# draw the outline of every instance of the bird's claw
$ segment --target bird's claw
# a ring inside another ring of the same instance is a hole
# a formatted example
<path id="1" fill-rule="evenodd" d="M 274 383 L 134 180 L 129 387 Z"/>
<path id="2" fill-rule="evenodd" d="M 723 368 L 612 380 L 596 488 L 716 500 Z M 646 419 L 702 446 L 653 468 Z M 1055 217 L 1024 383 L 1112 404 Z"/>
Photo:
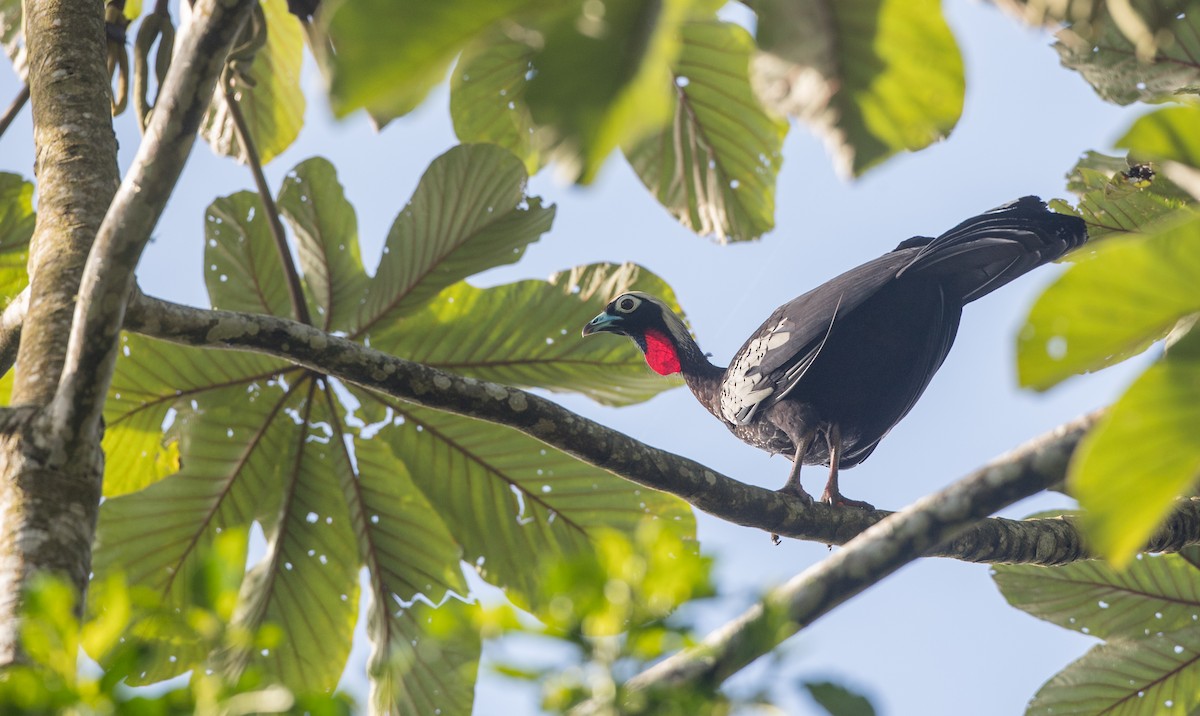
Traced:
<path id="1" fill-rule="evenodd" d="M 822 494 L 821 501 L 832 506 L 841 507 L 857 508 L 866 511 L 875 511 L 874 506 L 864 501 L 848 499 L 839 493 L 831 493 L 828 489 Z"/>

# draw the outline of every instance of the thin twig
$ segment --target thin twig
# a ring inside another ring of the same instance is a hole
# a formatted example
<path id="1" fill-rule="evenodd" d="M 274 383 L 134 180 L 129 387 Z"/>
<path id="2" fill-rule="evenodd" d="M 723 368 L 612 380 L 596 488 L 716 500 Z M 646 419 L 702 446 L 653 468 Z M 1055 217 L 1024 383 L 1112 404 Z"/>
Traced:
<path id="1" fill-rule="evenodd" d="M 27 102 L 30 96 L 30 87 L 26 82 L 3 115 L 4 116 L 0 116 L 0 136 L 1 138 L 12 122 Z"/>
<path id="2" fill-rule="evenodd" d="M 278 208 L 273 198 L 262 168 L 258 152 L 234 91 L 227 85 L 224 89 L 224 98 L 229 110 L 239 141 L 252 173 L 258 194 L 266 212 L 270 229 L 285 278 L 294 316 L 299 322 L 310 325 L 312 321 L 303 292 L 299 275 L 291 254 Z"/>
<path id="3" fill-rule="evenodd" d="M 22 328 L 29 304 L 30 287 L 26 286 L 21 293 L 11 300 L 0 315 L 0 376 L 5 375 L 13 366 L 17 355 Z"/>

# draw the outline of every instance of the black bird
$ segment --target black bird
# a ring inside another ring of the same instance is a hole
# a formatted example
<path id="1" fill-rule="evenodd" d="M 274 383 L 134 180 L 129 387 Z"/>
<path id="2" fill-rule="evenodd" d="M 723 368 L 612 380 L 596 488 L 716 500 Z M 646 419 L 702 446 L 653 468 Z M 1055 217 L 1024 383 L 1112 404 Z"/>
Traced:
<path id="1" fill-rule="evenodd" d="M 660 300 L 640 292 L 623 293 L 583 328 L 583 336 L 603 331 L 628 336 L 639 346 L 651 368 L 663 375 L 681 373 L 697 400 L 742 440 L 769 452 L 787 454 L 794 463 L 783 491 L 811 501 L 800 483 L 801 464 L 829 465 L 829 478 L 821 499 L 832 504 L 871 508 L 867 503 L 845 499 L 838 490 L 838 470 L 864 462 L 881 440 L 912 408 L 946 358 L 956 335 L 963 306 L 1087 241 L 1085 223 L 1077 217 L 1051 212 L 1038 197 L 1028 196 L 964 221 L 937 238 L 915 237 L 901 242 L 896 249 L 847 272 L 781 306 L 749 338 L 726 369 L 712 364 L 699 348 L 681 319 Z"/>

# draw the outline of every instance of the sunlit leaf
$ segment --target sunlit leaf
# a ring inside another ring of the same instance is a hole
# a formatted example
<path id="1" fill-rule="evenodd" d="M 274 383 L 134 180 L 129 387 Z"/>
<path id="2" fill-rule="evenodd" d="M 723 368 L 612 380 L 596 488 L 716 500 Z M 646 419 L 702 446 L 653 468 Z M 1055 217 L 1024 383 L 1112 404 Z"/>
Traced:
<path id="1" fill-rule="evenodd" d="M 549 229 L 554 213 L 553 207 L 543 208 L 537 198 L 524 196 L 526 176 L 523 166 L 510 152 L 490 144 L 457 146 L 435 160 L 426 171 L 409 204 L 396 219 L 388 236 L 379 268 L 369 284 L 367 295 L 359 314 L 358 334 L 369 333 L 372 346 L 384 350 L 393 350 L 393 337 L 400 318 L 416 309 L 443 288 L 478 271 L 519 260 L 525 247 Z"/>
<path id="2" fill-rule="evenodd" d="M 642 290 L 661 297 L 677 307 L 671 290 L 659 277 L 633 264 L 593 264 L 553 275 L 548 282 L 531 280 L 485 289 L 475 288 L 464 282 L 451 286 L 404 323 L 397 339 L 405 357 L 458 373 L 508 385 L 546 388 L 558 391 L 581 392 L 604 404 L 627 404 L 644 400 L 679 384 L 679 380 L 666 380 L 649 370 L 640 352 L 628 341 L 585 339 L 579 334 L 584 324 L 603 310 L 608 301 L 626 290 Z M 537 322 L 529 322 L 528 315 L 537 315 Z"/>
<path id="3" fill-rule="evenodd" d="M 543 159 L 534 142 L 534 127 L 524 97 L 526 84 L 532 73 L 533 47 L 496 29 L 478 39 L 465 49 L 455 69 L 451 82 L 450 109 L 456 135 L 461 142 L 488 142 L 506 148 L 522 160 L 528 173 L 532 175 L 540 169 Z"/>
<path id="4" fill-rule="evenodd" d="M 288 148 L 298 136 L 304 120 L 305 98 L 300 86 L 300 72 L 303 58 L 304 36 L 299 19 L 288 12 L 286 0 L 261 0 L 267 27 L 267 43 L 255 55 L 249 67 L 239 64 L 239 71 L 246 73 L 252 83 L 238 82 L 236 86 L 236 100 L 249 128 L 249 133 L 261 163 L 265 164 Z M 223 87 L 219 84 L 201 128 L 202 135 L 218 153 L 246 160 L 225 96 Z"/>
<path id="5" fill-rule="evenodd" d="M 32 236 L 36 216 L 32 207 L 33 185 L 16 174 L 0 172 L 0 306 L 4 305 L 23 290 L 28 283 L 26 268 L 29 242 Z"/>
<path id="6" fill-rule="evenodd" d="M 942 15 L 939 0 L 766 0 L 753 4 L 758 17 L 757 37 L 762 53 L 752 65 L 752 75 L 761 98 L 770 107 L 807 121 L 824 139 L 840 172 L 847 175 L 859 175 L 899 151 L 921 149 L 946 136 L 953 129 L 962 111 L 965 84 L 962 61 L 956 43 Z"/>
<path id="7" fill-rule="evenodd" d="M 255 633 L 268 623 L 280 628 L 285 636 L 277 645 L 235 653 L 232 657 L 239 665 L 254 664 L 285 684 L 304 686 L 306 691 L 329 692 L 336 686 L 350 651 L 352 631 L 357 620 L 359 553 L 341 486 L 350 480 L 351 462 L 344 457 L 345 443 L 334 438 L 331 424 L 339 418 L 328 411 L 328 403 L 316 391 L 323 389 L 319 382 L 312 382 L 304 402 L 295 406 L 300 427 L 290 432 L 283 453 L 271 456 L 280 466 L 277 485 L 286 497 L 280 502 L 280 511 L 263 525 L 267 541 L 265 556 L 246 573 L 233 623 Z"/>
<path id="8" fill-rule="evenodd" d="M 473 627 L 472 613 L 479 607 L 450 598 L 436 609 L 420 602 L 405 607 L 389 601 L 382 610 L 374 601 L 368 615 L 367 631 L 374 644 L 368 664 L 368 673 L 371 678 L 371 702 L 374 714 L 439 714 L 443 716 L 471 716 L 475 681 L 481 648 L 478 632 Z M 449 633 L 439 625 L 451 624 L 460 627 Z"/>
<path id="9" fill-rule="evenodd" d="M 1027 716 L 1061 716 L 1065 714 L 1103 714 L 1117 716 L 1150 716 L 1160 714 L 1191 714 L 1200 702 L 1200 631 L 1193 627 L 1135 640 L 1115 640 L 1096 646 L 1049 681 L 1038 691 L 1026 712 Z"/>
<path id="10" fill-rule="evenodd" d="M 1123 105 L 1137 101 L 1159 102 L 1176 98 L 1180 95 L 1195 95 L 1200 84 L 1200 16 L 1191 0 L 1137 0 L 1123 6 L 1132 12 L 1132 16 L 1127 12 L 1122 19 L 1115 19 L 1107 4 L 1088 21 L 1076 23 L 1058 33 L 1055 47 L 1064 65 L 1079 72 L 1103 99 Z M 1141 24 L 1142 42 L 1129 38 L 1137 24 Z"/>
<path id="11" fill-rule="evenodd" d="M 1180 556 L 1146 554 L 1133 561 L 1122 571 L 1101 560 L 1081 561 L 1066 565 L 1051 567 L 1031 565 L 993 565 L 994 580 L 1010 604 L 1037 617 L 1067 628 L 1101 638 L 1140 638 L 1148 635 L 1150 626 L 1155 631 L 1170 631 L 1190 626 L 1200 611 L 1200 569 Z"/>
<path id="12" fill-rule="evenodd" d="M 108 498 L 142 489 L 179 469 L 178 428 L 164 435 L 164 425 L 178 423 L 178 411 L 206 410 L 219 406 L 235 393 L 223 391 L 229 386 L 242 385 L 237 399 L 253 404 L 262 399 L 262 393 L 272 377 L 283 365 L 280 361 L 246 352 L 217 353 L 188 348 L 125 333 L 121 338 L 122 359 L 118 360 L 104 409 L 106 428 L 103 443 L 106 467 L 103 491 Z M 251 425 L 258 415 L 254 409 L 243 411 Z"/>
<path id="13" fill-rule="evenodd" d="M 1152 230 L 1161 222 L 1174 220 L 1174 213 L 1191 202 L 1191 197 L 1161 175 L 1152 175 L 1148 181 L 1143 178 L 1145 167 L 1122 158 L 1110 157 L 1089 150 L 1068 175 L 1068 189 L 1079 197 L 1078 207 L 1074 212 L 1086 222 L 1090 241 L 1094 246 L 1097 241 L 1110 235 Z M 1056 203 L 1056 208 L 1070 212 L 1070 208 Z"/>
<path id="14" fill-rule="evenodd" d="M 318 20 L 328 31 L 336 49 L 332 59 L 331 99 L 336 113 L 343 115 L 362 107 L 369 108 L 374 116 L 384 121 L 406 113 L 416 107 L 430 90 L 441 81 L 454 58 L 466 43 L 500 19 L 549 5 L 548 0 L 459 0 L 455 2 L 426 2 L 422 0 L 344 0 L 323 4 Z"/>
<path id="15" fill-rule="evenodd" d="M 18 78 L 24 81 L 27 73 L 27 58 L 22 27 L 23 17 L 22 0 L 0 0 L 0 44 L 3 48 L 5 53 L 12 61 L 14 71 Z"/>
<path id="16" fill-rule="evenodd" d="M 213 308 L 292 317 L 292 308 L 279 253 L 269 228 L 268 219 L 257 194 L 246 190 L 227 197 L 219 198 L 209 205 L 205 215 L 205 267 L 204 276 Z"/>
<path id="17" fill-rule="evenodd" d="M 1073 458 L 1067 482 L 1068 489 L 1085 510 L 1081 517 L 1091 547 L 1118 566 L 1127 563 L 1169 513 L 1176 498 L 1188 492 L 1200 475 L 1200 443 L 1195 429 L 1200 423 L 1200 332 L 1194 331 L 1172 346 L 1163 359 L 1151 366 L 1112 406 L 1108 413 L 1084 440 Z"/>
<path id="18" fill-rule="evenodd" d="M 1141 157 L 1179 161 L 1193 167 L 1200 167 L 1200 132 L 1196 132 L 1200 124 L 1200 106 L 1169 106 L 1157 110 L 1138 119 L 1116 143 L 1118 147 L 1126 148 Z"/>
<path id="19" fill-rule="evenodd" d="M 781 148 L 788 123 L 765 112 L 751 89 L 748 72 L 754 41 L 744 29 L 726 22 L 684 23 L 682 51 L 672 68 L 675 88 L 671 102 L 675 119 L 663 130 L 627 147 L 625 154 L 643 182 L 672 214 L 691 230 L 723 240 L 753 239 L 774 227 L 774 183 L 782 161 Z"/>
<path id="20" fill-rule="evenodd" d="M 527 605 L 537 597 L 542 563 L 587 549 L 592 531 L 607 528 L 632 533 L 643 519 L 656 519 L 689 536 L 694 533 L 694 519 L 686 503 L 667 495 L 633 485 L 508 428 L 403 404 L 391 405 L 405 423 L 380 433 L 408 467 L 413 479 L 446 521 L 464 551 L 464 556 L 488 582 L 504 587 L 511 598 Z"/>
<path id="21" fill-rule="evenodd" d="M 1021 384 L 1043 390 L 1077 373 L 1098 369 L 1140 352 L 1167 333 L 1180 318 L 1200 310 L 1200 233 L 1200 217 L 1194 219 L 1148 236 L 1113 237 L 1095 246 L 1092 255 L 1085 255 L 1042 294 L 1032 309 L 1018 339 L 1018 370 Z"/>
<path id="22" fill-rule="evenodd" d="M 534 123 L 540 127 L 539 144 L 550 147 L 563 175 L 584 183 L 592 181 L 607 156 L 620 144 L 635 141 L 668 121 L 671 86 L 670 66 L 680 50 L 679 27 L 689 11 L 689 0 L 666 0 L 649 4 L 640 0 L 609 0 L 598 7 L 590 2 L 565 2 L 555 14 L 536 27 L 543 40 L 532 60 L 536 74 L 529 80 L 525 95 Z"/>
<path id="23" fill-rule="evenodd" d="M 359 251 L 356 216 L 353 208 L 346 199 L 332 164 L 322 158 L 313 158 L 301 163 L 286 177 L 278 199 L 279 210 L 288 219 L 296 238 L 297 251 L 310 301 L 316 304 L 311 307 L 314 318 L 325 329 L 343 330 L 351 327 L 366 290 L 367 278 Z"/>

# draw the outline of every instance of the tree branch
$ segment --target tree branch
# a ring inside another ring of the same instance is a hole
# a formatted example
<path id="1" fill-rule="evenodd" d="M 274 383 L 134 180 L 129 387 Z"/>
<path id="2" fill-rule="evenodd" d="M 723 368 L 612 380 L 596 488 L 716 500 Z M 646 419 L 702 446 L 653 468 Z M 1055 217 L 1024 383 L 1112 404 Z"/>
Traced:
<path id="1" fill-rule="evenodd" d="M 0 137 L 2 137 L 11 123 L 15 118 L 28 100 L 30 96 L 30 88 L 26 82 L 2 116 L 0 116 Z"/>
<path id="2" fill-rule="evenodd" d="M 30 289 L 27 285 L 21 293 L 12 299 L 0 315 L 0 376 L 6 374 L 13 366 L 17 355 L 23 324 L 28 310 Z"/>
<path id="3" fill-rule="evenodd" d="M 197 309 L 139 295 L 132 300 L 126 328 L 149 336 L 196 347 L 221 347 L 273 355 L 305 367 L 410 402 L 511 427 L 596 466 L 644 486 L 677 495 L 702 510 L 726 521 L 790 537 L 831 544 L 843 544 L 892 513 L 836 508 L 819 503 L 807 505 L 787 495 L 733 480 L 689 459 L 658 450 L 573 413 L 548 400 L 517 389 L 457 375 L 388 355 L 291 320 L 262 315 Z M 1056 565 L 1090 557 L 1072 518 L 1025 520 L 988 519 L 927 554 L 977 562 L 1012 562 Z M 1095 413 L 1061 427 L 986 467 L 988 480 L 1004 479 L 1013 501 L 1061 482 L 1070 454 L 1097 417 Z M 1200 503 L 1184 501 L 1178 513 L 1152 543 L 1155 550 L 1169 551 L 1200 542 Z"/>
<path id="4" fill-rule="evenodd" d="M 209 0 L 196 3 L 191 24 L 183 35 L 140 147 L 100 226 L 80 286 L 65 367 L 49 413 L 52 436 L 62 441 L 69 456 L 71 447 L 97 438 L 105 394 L 111 379 L 127 298 L 134 284 L 134 269 L 187 159 L 231 45 L 251 9 L 258 4 L 253 0 Z"/>

